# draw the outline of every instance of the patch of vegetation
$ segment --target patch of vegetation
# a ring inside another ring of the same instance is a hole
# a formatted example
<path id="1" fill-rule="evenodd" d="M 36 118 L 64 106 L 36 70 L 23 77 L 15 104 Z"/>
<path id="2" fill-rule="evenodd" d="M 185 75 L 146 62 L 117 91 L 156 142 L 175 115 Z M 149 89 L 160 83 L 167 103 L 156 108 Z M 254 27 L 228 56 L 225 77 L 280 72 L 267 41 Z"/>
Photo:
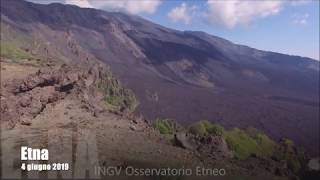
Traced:
<path id="1" fill-rule="evenodd" d="M 179 126 L 174 120 L 170 119 L 158 119 L 153 123 L 153 127 L 158 130 L 162 134 L 173 134 L 177 131 L 178 131 L 180 127 Z"/>
<path id="2" fill-rule="evenodd" d="M 204 120 L 205 121 L 200 121 L 193 124 L 189 127 L 189 132 L 196 135 L 210 135 L 221 136 L 223 135 L 225 130 L 224 129 L 221 125 Z"/>
<path id="3" fill-rule="evenodd" d="M 300 170 L 305 159 L 303 151 L 297 150 L 292 140 L 287 139 L 283 139 L 279 144 L 270 139 L 267 135 L 255 128 L 249 127 L 245 129 L 234 128 L 229 130 L 224 129 L 224 127 L 216 123 L 212 123 L 208 121 L 204 120 L 205 121 L 199 121 L 189 126 L 186 130 L 190 133 L 199 136 L 220 136 L 224 138 L 229 148 L 229 149 L 233 151 L 234 157 L 240 160 L 244 160 L 253 155 L 261 157 L 274 157 L 280 160 L 285 160 L 292 171 L 296 173 Z M 161 134 L 169 135 L 174 134 L 178 130 L 182 130 L 182 127 L 177 124 L 174 120 L 170 119 L 157 119 L 153 124 L 154 128 L 160 131 Z"/>
<path id="4" fill-rule="evenodd" d="M 236 128 L 229 130 L 225 130 L 224 127 L 216 123 L 212 123 L 208 121 L 200 121 L 193 124 L 188 128 L 189 132 L 195 135 L 206 136 L 206 135 L 221 136 L 225 139 L 230 149 L 234 152 L 234 156 L 239 159 L 247 159 L 250 155 L 254 154 L 258 156 L 264 156 L 262 157 L 270 156 L 273 154 L 276 143 L 273 141 L 266 135 L 262 133 L 258 130 L 254 128 L 248 128 L 244 130 Z"/>
<path id="5" fill-rule="evenodd" d="M 207 133 L 211 135 L 221 136 L 223 135 L 225 130 L 224 127 L 216 123 L 211 123 L 207 121 L 205 121 L 203 122 L 206 128 Z"/>
<path id="6" fill-rule="evenodd" d="M 258 156 L 264 157 L 268 157 L 272 155 L 276 144 L 267 136 L 256 130 L 251 129 L 243 130 L 236 128 L 233 129 L 228 131 L 224 132 L 224 137 L 230 149 L 232 149 L 234 153 L 234 156 L 239 159 L 247 159 L 250 155 L 254 154 Z"/>
<path id="7" fill-rule="evenodd" d="M 107 73 L 106 77 L 97 85 L 100 90 L 102 90 L 105 96 L 105 102 L 107 106 L 110 110 L 121 112 L 130 112 L 134 111 L 134 110 L 138 104 L 138 102 L 134 95 L 132 91 L 123 87 L 119 81 L 115 78 L 113 77 L 111 73 Z"/>
<path id="8" fill-rule="evenodd" d="M 259 147 L 259 151 L 258 155 L 270 157 L 273 154 L 276 143 L 267 136 L 268 135 L 263 134 L 259 134 L 253 139 L 255 139 Z"/>
<path id="9" fill-rule="evenodd" d="M 289 139 L 285 138 L 280 142 L 280 145 L 281 149 L 279 150 L 278 151 L 276 155 L 278 159 L 285 160 L 286 160 L 289 169 L 291 169 L 294 173 L 298 173 L 301 170 L 303 162 L 306 161 L 306 157 L 305 157 L 303 149 L 297 149 L 295 146 L 293 141 Z"/>
<path id="10" fill-rule="evenodd" d="M 200 121 L 201 122 L 197 122 L 193 124 L 189 127 L 189 132 L 195 135 L 205 135 L 209 134 L 207 133 L 205 125 Z"/>
<path id="11" fill-rule="evenodd" d="M 256 154 L 258 155 L 267 156 L 272 156 L 273 153 L 276 145 L 276 143 L 272 140 L 265 134 L 254 128 L 250 127 L 246 129 L 245 130 L 245 131 L 250 137 L 254 139 L 257 144 L 258 144 L 260 153 Z"/>
<path id="12" fill-rule="evenodd" d="M 33 59 L 33 56 L 27 52 L 12 44 L 6 43 L 1 43 L 1 57 L 6 57 L 4 58 L 12 59 L 14 61 L 29 59 Z"/>
<path id="13" fill-rule="evenodd" d="M 238 129 L 239 128 L 235 128 L 231 130 L 226 132 L 224 136 L 227 143 L 230 149 L 232 149 L 234 153 L 234 156 L 239 159 L 245 159 L 249 157 L 252 153 L 254 153 L 258 152 L 258 145 L 253 138 L 252 138 L 242 130 Z"/>

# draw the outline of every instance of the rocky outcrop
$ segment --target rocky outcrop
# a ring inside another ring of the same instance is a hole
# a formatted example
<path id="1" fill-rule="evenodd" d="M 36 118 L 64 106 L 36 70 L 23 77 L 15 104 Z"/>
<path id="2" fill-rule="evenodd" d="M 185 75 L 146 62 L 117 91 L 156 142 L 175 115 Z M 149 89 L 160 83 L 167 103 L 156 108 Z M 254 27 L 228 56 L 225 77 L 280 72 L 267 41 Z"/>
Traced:
<path id="1" fill-rule="evenodd" d="M 178 146 L 179 146 L 186 149 L 192 150 L 196 150 L 197 148 L 197 143 L 191 138 L 190 137 L 187 133 L 178 133 L 174 135 L 175 144 Z"/>
<path id="2" fill-rule="evenodd" d="M 13 127 L 19 122 L 24 125 L 31 125 L 31 120 L 41 113 L 47 106 L 65 98 L 76 98 L 84 102 L 83 108 L 85 108 L 92 112 L 94 116 L 98 116 L 100 112 L 105 111 L 108 107 L 107 102 L 104 100 L 113 95 L 100 89 L 106 89 L 111 90 L 115 95 L 120 90 L 123 102 L 124 101 L 119 108 L 122 111 L 119 113 L 131 112 L 134 106 L 132 106 L 134 98 L 128 99 L 126 97 L 134 97 L 129 90 L 125 90 L 118 82 L 112 75 L 110 71 L 104 66 L 98 64 L 86 69 L 79 67 L 74 67 L 63 65 L 58 68 L 47 67 L 41 69 L 34 74 L 28 76 L 24 79 L 5 82 L 1 98 L 1 113 L 2 121 L 6 121 L 10 127 Z"/>
<path id="3" fill-rule="evenodd" d="M 228 148 L 226 141 L 220 136 L 210 136 L 212 135 L 204 136 L 198 136 L 183 132 L 179 132 L 174 135 L 174 141 L 176 145 L 185 149 L 196 151 L 202 154 L 205 154 L 209 156 L 214 159 L 224 158 L 224 159 L 233 157 L 232 151 Z"/>

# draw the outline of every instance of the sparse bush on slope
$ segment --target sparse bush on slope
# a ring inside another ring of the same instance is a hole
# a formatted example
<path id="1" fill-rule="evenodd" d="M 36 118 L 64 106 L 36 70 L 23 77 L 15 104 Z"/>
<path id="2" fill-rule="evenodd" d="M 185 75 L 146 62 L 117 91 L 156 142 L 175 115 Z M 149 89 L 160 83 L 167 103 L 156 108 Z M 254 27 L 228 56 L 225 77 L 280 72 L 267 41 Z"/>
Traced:
<path id="1" fill-rule="evenodd" d="M 174 120 L 170 119 L 158 119 L 153 123 L 153 127 L 158 130 L 162 134 L 174 134 L 180 127 Z"/>
<path id="2" fill-rule="evenodd" d="M 234 156 L 239 159 L 245 159 L 251 155 L 251 153 L 257 152 L 258 150 L 258 145 L 254 139 L 252 138 L 242 130 L 238 129 L 239 128 L 234 128 L 234 129 L 227 131 L 224 136 L 227 143 L 230 149 L 234 152 Z"/>
<path id="3" fill-rule="evenodd" d="M 260 157 L 267 158 L 276 158 L 280 160 L 285 160 L 287 163 L 289 168 L 294 172 L 298 172 L 302 168 L 301 161 L 302 163 L 303 154 L 298 152 L 295 147 L 293 141 L 287 139 L 283 139 L 283 141 L 278 144 L 271 139 L 265 134 L 257 129 L 250 127 L 243 129 L 236 128 L 225 130 L 224 127 L 216 123 L 212 123 L 208 121 L 200 121 L 196 122 L 191 125 L 186 129 L 184 129 L 180 126 L 172 119 L 158 119 L 153 123 L 153 127 L 158 130 L 161 134 L 170 135 L 174 134 L 178 131 L 185 131 L 192 134 L 196 136 L 221 136 L 226 142 L 229 148 L 233 153 L 233 157 L 240 160 L 244 160 L 253 155 Z"/>
<path id="4" fill-rule="evenodd" d="M 236 128 L 230 130 L 226 130 L 220 125 L 216 123 L 212 123 L 208 121 L 200 121 L 191 125 L 188 130 L 192 134 L 201 136 L 205 135 L 222 136 L 226 141 L 230 149 L 234 152 L 234 156 L 239 159 L 245 159 L 249 157 L 249 156 L 253 154 L 264 157 L 267 156 L 272 156 L 274 149 L 276 143 L 273 141 L 266 135 L 262 133 L 258 130 L 254 128 L 248 128 L 244 130 Z"/>
<path id="5" fill-rule="evenodd" d="M 301 169 L 303 164 L 302 162 L 304 162 L 306 158 L 303 149 L 299 148 L 298 148 L 295 146 L 293 141 L 287 138 L 284 138 L 280 141 L 279 146 L 278 153 L 274 155 L 277 159 L 284 160 L 288 163 L 287 164 L 288 168 L 292 170 L 294 173 L 298 173 Z"/>
<path id="6" fill-rule="evenodd" d="M 189 127 L 189 132 L 196 135 L 215 135 L 222 136 L 224 132 L 224 128 L 221 125 L 204 120 L 205 121 L 200 121 L 193 124 Z"/>
<path id="7" fill-rule="evenodd" d="M 203 121 L 204 126 L 205 125 L 207 133 L 211 135 L 216 135 L 221 136 L 223 135 L 225 130 L 224 127 L 216 123 L 211 123 L 208 121 Z"/>
<path id="8" fill-rule="evenodd" d="M 250 132 L 236 128 L 233 129 L 225 132 L 224 137 L 230 149 L 234 151 L 234 156 L 239 159 L 244 159 L 248 158 L 252 154 L 263 157 L 268 157 L 272 155 L 276 144 L 269 137 L 262 133 L 258 131 L 257 131 L 253 134 Z"/>
<path id="9" fill-rule="evenodd" d="M 133 112 L 137 106 L 138 105 L 138 101 L 135 96 L 133 92 L 129 89 L 125 88 L 112 74 L 110 70 L 106 70 L 108 71 L 106 77 L 103 77 L 98 85 L 98 88 L 103 91 L 103 92 L 105 96 L 105 102 L 108 108 L 113 111 L 117 111 L 122 113 L 125 112 Z"/>
<path id="10" fill-rule="evenodd" d="M 209 134 L 207 133 L 205 125 L 200 121 L 201 122 L 197 122 L 193 124 L 189 127 L 189 131 L 191 134 L 198 135 L 205 135 Z"/>

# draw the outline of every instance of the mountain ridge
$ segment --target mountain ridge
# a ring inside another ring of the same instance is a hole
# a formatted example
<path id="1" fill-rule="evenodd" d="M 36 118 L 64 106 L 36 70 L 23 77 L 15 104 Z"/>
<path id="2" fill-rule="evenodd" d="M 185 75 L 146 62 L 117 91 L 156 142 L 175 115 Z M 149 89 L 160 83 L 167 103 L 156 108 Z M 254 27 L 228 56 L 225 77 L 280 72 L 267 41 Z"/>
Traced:
<path id="1" fill-rule="evenodd" d="M 165 26 L 154 22 L 143 17 L 138 15 L 128 14 L 124 12 L 116 12 L 87 7 L 88 8 L 80 7 L 75 5 L 69 4 L 64 4 L 57 2 L 55 2 L 47 4 L 40 4 L 23 0 L 12 0 L 15 1 L 22 1 L 36 5 L 44 6 L 48 5 L 57 6 L 68 6 L 83 9 L 91 9 L 97 11 L 104 12 L 112 14 L 124 15 L 130 17 L 138 18 L 140 20 L 146 21 L 155 25 L 160 26 L 165 29 L 167 29 L 171 31 L 174 31 L 182 33 L 195 33 L 204 34 L 220 40 L 222 40 L 228 43 L 230 43 L 237 46 L 241 46 L 245 48 L 249 48 L 253 50 L 263 51 L 264 52 L 273 53 L 281 55 L 286 55 L 299 58 L 302 58 L 309 61 L 314 61 L 318 62 L 320 60 L 315 59 L 310 57 L 292 54 L 288 54 L 280 52 L 273 51 L 260 49 L 257 49 L 248 45 L 246 45 L 239 43 L 235 43 L 228 39 L 224 38 L 222 38 L 213 34 L 204 31 L 194 30 L 178 30 L 173 28 L 165 27 Z"/>

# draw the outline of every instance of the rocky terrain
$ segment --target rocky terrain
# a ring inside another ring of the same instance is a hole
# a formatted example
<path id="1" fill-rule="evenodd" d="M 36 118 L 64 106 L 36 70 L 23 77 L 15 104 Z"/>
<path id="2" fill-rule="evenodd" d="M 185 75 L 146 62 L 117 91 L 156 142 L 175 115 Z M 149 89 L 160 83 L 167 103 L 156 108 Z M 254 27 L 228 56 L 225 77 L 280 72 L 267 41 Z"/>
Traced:
<path id="1" fill-rule="evenodd" d="M 26 143 L 35 147 L 47 147 L 48 141 L 57 140 L 66 140 L 69 133 L 73 138 L 71 147 L 66 144 L 62 147 L 58 146 L 54 146 L 50 151 L 55 152 L 50 156 L 59 159 L 61 152 L 78 145 L 76 140 L 81 134 L 81 129 L 85 129 L 93 133 L 97 137 L 96 142 L 82 142 L 90 144 L 87 146 L 97 146 L 99 155 L 99 163 L 102 164 L 107 161 L 109 165 L 118 165 L 130 163 L 141 163 L 158 165 L 167 164 L 176 164 L 191 165 L 198 162 L 197 157 L 191 152 L 170 145 L 153 130 L 143 118 L 133 118 L 130 114 L 130 101 L 126 102 L 127 106 L 116 110 L 107 103 L 104 98 L 111 95 L 104 92 L 98 85 L 108 87 L 110 86 L 122 92 L 125 90 L 118 85 L 114 85 L 114 81 L 111 80 L 111 76 L 106 74 L 107 70 L 100 66 L 84 69 L 66 66 L 58 67 L 37 67 L 1 62 L 1 77 L 6 77 L 1 79 L 1 126 L 2 130 L 1 139 L 1 143 L 3 148 L 12 152 L 19 152 L 20 146 Z M 8 157 L 2 156 L 2 161 L 4 165 Z M 161 153 L 167 154 L 160 159 Z M 13 67 L 16 71 L 11 77 L 10 73 L 14 72 Z M 174 157 L 180 159 L 173 162 Z M 123 96 L 129 96 L 129 94 L 124 93 Z M 125 100 L 131 100 L 126 97 Z M 2 154 L 6 153 L 2 150 Z"/>
<path id="2" fill-rule="evenodd" d="M 49 147 L 50 157 L 57 161 L 66 161 L 75 164 L 79 160 L 77 147 L 82 149 L 94 147 L 98 155 L 98 165 L 103 165 L 123 167 L 131 166 L 138 167 L 182 167 L 193 168 L 197 166 L 209 168 L 224 168 L 227 172 L 227 177 L 254 177 L 258 176 L 267 179 L 282 179 L 293 178 L 299 175 L 288 165 L 286 160 L 268 157 L 252 156 L 244 160 L 238 160 L 234 157 L 233 152 L 223 138 L 219 135 L 207 135 L 201 134 L 197 135 L 187 132 L 181 127 L 172 134 L 167 135 L 159 133 L 158 129 L 151 126 L 150 122 L 141 116 L 137 116 L 132 113 L 137 103 L 131 91 L 124 88 L 119 81 L 114 78 L 106 65 L 96 64 L 87 67 L 63 65 L 40 65 L 8 62 L 8 59 L 2 59 L 1 64 L 1 123 L 2 167 L 13 167 L 20 168 L 20 161 L 12 164 L 15 153 L 19 154 L 20 146 L 27 145 L 34 147 Z M 110 104 L 107 97 L 121 97 L 122 102 L 115 104 Z M 28 177 L 48 177 L 45 172 L 38 173 L 28 173 Z M 297 152 L 286 150 L 286 144 L 278 146 L 285 149 L 276 152 L 291 152 L 295 157 Z M 84 132 L 90 132 L 95 138 L 83 139 Z M 82 170 L 87 166 L 83 165 L 72 168 L 76 173 L 76 167 Z M 200 179 L 211 178 L 207 176 Z M 23 177 L 27 176 L 24 172 Z"/>

